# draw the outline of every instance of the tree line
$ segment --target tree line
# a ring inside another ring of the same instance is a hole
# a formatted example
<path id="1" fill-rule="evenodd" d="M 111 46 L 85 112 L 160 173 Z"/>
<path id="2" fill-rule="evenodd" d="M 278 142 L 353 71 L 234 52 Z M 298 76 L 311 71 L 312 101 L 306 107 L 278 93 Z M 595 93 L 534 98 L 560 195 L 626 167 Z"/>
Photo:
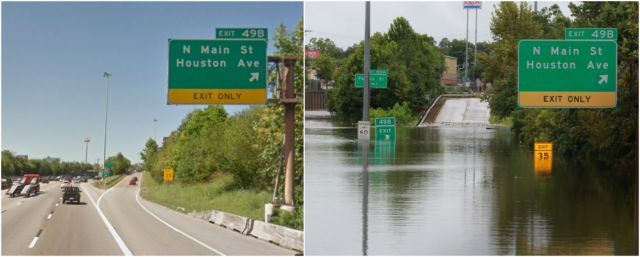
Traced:
<path id="1" fill-rule="evenodd" d="M 453 39 L 443 38 L 437 45 L 433 37 L 415 32 L 406 18 L 398 17 L 390 25 L 389 30 L 385 33 L 375 33 L 370 39 L 371 69 L 386 69 L 388 74 L 388 89 L 371 89 L 371 102 L 372 114 L 381 115 L 398 115 L 404 118 L 399 122 L 409 124 L 422 114 L 437 96 L 447 91 L 445 87 L 441 86 L 441 78 L 445 68 L 444 55 L 455 57 L 458 61 L 458 68 L 463 67 L 465 56 L 465 41 L 460 39 Z M 311 38 L 307 46 L 308 50 L 321 50 L 320 58 L 314 59 L 307 59 L 307 66 L 316 71 L 316 77 L 325 83 L 331 82 L 333 87 L 329 96 L 329 110 L 341 119 L 353 121 L 357 120 L 362 112 L 362 88 L 354 88 L 354 77 L 356 73 L 363 73 L 363 65 L 364 41 L 343 50 L 336 46 L 334 42 L 327 38 Z M 473 56 L 474 44 L 468 42 L 469 50 L 469 74 L 480 74 L 482 70 L 482 65 L 471 65 L 476 63 Z M 487 43 L 482 42 L 477 44 L 478 53 L 487 51 Z M 460 73 L 460 79 L 464 76 Z"/>
<path id="2" fill-rule="evenodd" d="M 67 162 L 56 159 L 49 159 L 45 158 L 41 159 L 28 159 L 17 156 L 8 150 L 3 150 L 1 159 L 2 165 L 2 177 L 21 176 L 26 173 L 35 173 L 44 176 L 52 176 L 76 174 L 76 173 L 90 171 L 97 171 L 101 168 L 98 165 L 94 164 L 78 162 Z M 127 173 L 131 167 L 131 162 L 120 153 L 107 159 L 107 161 L 111 161 L 113 164 L 112 170 L 115 175 Z"/>

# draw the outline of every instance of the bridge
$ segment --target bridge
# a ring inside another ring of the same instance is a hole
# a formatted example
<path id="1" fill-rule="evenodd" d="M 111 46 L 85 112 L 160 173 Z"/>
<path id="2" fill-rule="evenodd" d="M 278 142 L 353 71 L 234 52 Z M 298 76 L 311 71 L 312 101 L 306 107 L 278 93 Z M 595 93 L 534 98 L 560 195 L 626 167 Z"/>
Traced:
<path id="1" fill-rule="evenodd" d="M 439 96 L 427 110 L 417 125 L 419 127 L 423 126 L 442 125 L 489 125 L 489 120 L 490 110 L 487 102 L 481 102 L 479 96 L 467 94 L 444 94 Z"/>

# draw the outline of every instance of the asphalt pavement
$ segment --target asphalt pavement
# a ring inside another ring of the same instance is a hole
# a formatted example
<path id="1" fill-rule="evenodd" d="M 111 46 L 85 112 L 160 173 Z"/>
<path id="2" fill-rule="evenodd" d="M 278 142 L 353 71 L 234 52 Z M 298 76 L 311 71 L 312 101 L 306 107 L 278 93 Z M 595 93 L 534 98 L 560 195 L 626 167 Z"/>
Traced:
<path id="1" fill-rule="evenodd" d="M 62 193 L 59 181 L 41 185 L 41 194 L 30 198 L 8 198 L 2 190 L 2 255 L 9 255 L 295 255 L 294 251 L 214 225 L 145 200 L 139 196 L 140 185 L 128 185 L 131 176 L 142 177 L 139 172 L 126 178 L 109 190 L 98 189 L 87 183 L 81 183 L 81 204 L 61 204 Z"/>

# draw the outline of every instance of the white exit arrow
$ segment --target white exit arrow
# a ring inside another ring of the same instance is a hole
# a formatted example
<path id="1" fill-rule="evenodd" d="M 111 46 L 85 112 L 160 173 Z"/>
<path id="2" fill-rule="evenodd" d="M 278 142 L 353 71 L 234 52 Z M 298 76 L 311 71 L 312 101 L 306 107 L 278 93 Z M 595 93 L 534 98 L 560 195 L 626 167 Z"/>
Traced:
<path id="1" fill-rule="evenodd" d="M 255 73 L 251 73 L 251 79 L 250 77 L 249 82 L 255 81 L 259 80 L 259 72 L 253 72 Z"/>
<path id="2" fill-rule="evenodd" d="M 608 75 L 600 75 L 600 79 L 598 83 L 599 84 L 607 83 L 608 81 Z"/>

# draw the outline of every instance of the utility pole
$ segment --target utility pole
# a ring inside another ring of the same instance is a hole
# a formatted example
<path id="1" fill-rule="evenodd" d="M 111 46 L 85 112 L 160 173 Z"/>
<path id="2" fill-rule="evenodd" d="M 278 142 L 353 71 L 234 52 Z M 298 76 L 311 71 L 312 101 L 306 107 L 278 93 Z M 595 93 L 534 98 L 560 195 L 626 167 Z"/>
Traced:
<path id="1" fill-rule="evenodd" d="M 466 31 L 465 48 L 465 60 L 464 64 L 465 72 L 464 79 L 465 87 L 468 80 L 468 37 L 469 13 L 469 9 L 466 9 L 467 13 Z"/>
<path id="2" fill-rule="evenodd" d="M 88 145 L 90 141 L 90 139 L 87 135 L 87 137 L 85 137 L 84 141 L 86 145 L 85 154 L 85 164 L 89 163 L 88 162 Z"/>
<path id="3" fill-rule="evenodd" d="M 109 89 L 109 78 L 113 75 L 109 72 L 104 72 L 103 77 L 105 77 L 107 80 L 106 95 L 105 114 L 104 136 L 103 158 L 103 161 L 107 160 L 106 159 L 106 153 L 107 133 L 107 129 L 108 113 L 108 109 Z"/>
<path id="4" fill-rule="evenodd" d="M 157 119 L 153 119 L 154 123 L 154 142 L 155 140 L 157 145 L 157 136 L 156 132 L 157 124 Z"/>
<path id="5" fill-rule="evenodd" d="M 474 57 L 473 72 L 472 70 L 473 76 L 473 82 L 476 88 L 476 91 L 480 91 L 477 89 L 479 89 L 475 75 L 477 62 L 477 28 L 478 16 L 477 18 L 478 13 L 478 9 L 476 7 L 475 12 L 475 24 L 474 43 Z"/>
<path id="6" fill-rule="evenodd" d="M 369 109 L 370 105 L 369 101 L 370 89 L 370 3 L 368 0 L 365 4 L 365 28 L 364 51 L 364 79 L 363 102 L 363 116 L 362 121 L 369 122 Z"/>

